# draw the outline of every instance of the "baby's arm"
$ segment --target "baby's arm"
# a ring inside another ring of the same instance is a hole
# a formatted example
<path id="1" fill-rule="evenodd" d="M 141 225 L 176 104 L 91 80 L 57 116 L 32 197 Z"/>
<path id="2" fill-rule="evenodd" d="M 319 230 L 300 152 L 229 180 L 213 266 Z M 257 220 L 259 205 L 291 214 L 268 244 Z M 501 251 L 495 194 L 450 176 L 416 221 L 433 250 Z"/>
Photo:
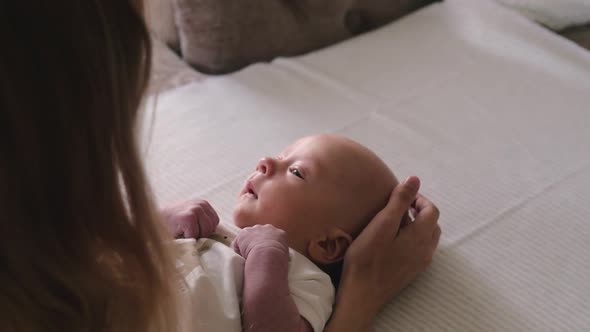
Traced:
<path id="1" fill-rule="evenodd" d="M 180 202 L 167 206 L 160 211 L 161 218 L 169 233 L 175 238 L 194 238 L 196 239 L 210 236 L 215 230 L 219 222 L 219 218 L 217 214 L 210 204 L 206 200 L 193 199 Z"/>
<path id="2" fill-rule="evenodd" d="M 245 265 L 242 301 L 242 325 L 244 331 L 313 331 L 312 327 L 300 314 L 291 296 L 288 283 L 289 253 L 284 231 L 278 229 L 270 225 L 257 225 L 242 230 L 234 242 L 234 249 L 246 259 Z"/>

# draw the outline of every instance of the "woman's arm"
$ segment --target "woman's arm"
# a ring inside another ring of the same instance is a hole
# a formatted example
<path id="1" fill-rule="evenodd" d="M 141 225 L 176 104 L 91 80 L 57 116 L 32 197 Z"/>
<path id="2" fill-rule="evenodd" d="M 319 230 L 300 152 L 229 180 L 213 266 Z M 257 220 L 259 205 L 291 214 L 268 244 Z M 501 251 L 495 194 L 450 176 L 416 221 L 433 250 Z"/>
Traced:
<path id="1" fill-rule="evenodd" d="M 347 332 L 370 331 L 372 322 L 377 312 L 372 306 L 363 304 L 366 303 L 371 304 L 367 300 L 366 292 L 362 291 L 353 284 L 348 283 L 341 278 L 337 295 L 333 313 L 329 321 L 324 330 L 326 332 Z M 359 305 L 361 302 L 363 305 Z"/>
<path id="2" fill-rule="evenodd" d="M 289 259 L 289 254 L 285 232 L 270 225 L 258 225 L 243 229 L 238 235 L 234 242 L 234 249 L 245 258 L 244 279 L 242 302 L 242 321 L 243 331 L 260 331 L 303 332 L 313 331 L 309 324 L 300 314 L 291 295 L 288 283 Z"/>
<path id="3" fill-rule="evenodd" d="M 352 244 L 345 256 L 343 273 L 333 315 L 325 330 L 329 332 L 338 331 L 353 332 L 370 330 L 374 318 L 381 307 L 406 286 L 421 272 L 429 266 L 440 237 L 441 232 L 438 222 L 439 212 L 435 205 L 418 193 L 420 182 L 417 177 L 410 177 L 394 189 L 387 206 L 379 212 Z M 415 221 L 402 229 L 399 228 L 403 215 L 410 209 L 414 210 Z"/>

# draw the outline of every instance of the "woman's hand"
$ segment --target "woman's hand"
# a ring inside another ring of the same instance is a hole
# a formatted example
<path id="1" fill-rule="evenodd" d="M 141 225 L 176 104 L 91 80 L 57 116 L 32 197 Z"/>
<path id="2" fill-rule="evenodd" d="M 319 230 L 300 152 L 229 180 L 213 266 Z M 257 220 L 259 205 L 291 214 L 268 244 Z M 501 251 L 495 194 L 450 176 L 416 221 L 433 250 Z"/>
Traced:
<path id="1" fill-rule="evenodd" d="M 352 244 L 345 255 L 343 273 L 332 318 L 325 331 L 363 331 L 369 329 L 372 321 L 378 310 L 429 266 L 441 234 L 441 230 L 437 223 L 439 212 L 435 205 L 417 193 L 421 183 L 417 177 L 410 177 L 394 189 L 387 206 L 379 212 Z M 414 215 L 415 221 L 400 229 L 400 222 L 410 208 Z"/>
<path id="2" fill-rule="evenodd" d="M 160 212 L 164 223 L 171 235 L 175 238 L 196 238 L 207 237 L 213 234 L 219 222 L 219 218 L 216 212 L 207 201 L 198 199 L 193 199 L 176 203 L 163 208 Z"/>

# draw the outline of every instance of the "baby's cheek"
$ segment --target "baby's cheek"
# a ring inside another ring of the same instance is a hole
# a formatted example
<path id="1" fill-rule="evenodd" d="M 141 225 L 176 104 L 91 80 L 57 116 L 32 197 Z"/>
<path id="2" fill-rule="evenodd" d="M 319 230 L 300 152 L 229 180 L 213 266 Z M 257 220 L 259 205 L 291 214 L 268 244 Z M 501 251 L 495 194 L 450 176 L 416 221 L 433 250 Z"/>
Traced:
<path id="1" fill-rule="evenodd" d="M 276 227 L 284 230 L 289 232 L 300 227 L 303 227 L 302 223 L 302 219 L 306 213 L 305 209 L 300 206 L 296 201 L 291 202 L 293 203 L 278 204 L 268 207 L 266 211 L 270 211 L 269 212 L 265 219 L 265 223 L 270 224 Z"/>

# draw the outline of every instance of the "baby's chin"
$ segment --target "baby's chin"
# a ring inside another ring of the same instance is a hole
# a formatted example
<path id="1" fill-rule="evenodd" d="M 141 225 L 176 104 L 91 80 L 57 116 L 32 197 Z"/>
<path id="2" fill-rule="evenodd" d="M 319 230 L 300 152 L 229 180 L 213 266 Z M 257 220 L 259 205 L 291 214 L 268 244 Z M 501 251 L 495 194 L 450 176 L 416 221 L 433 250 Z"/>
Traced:
<path id="1" fill-rule="evenodd" d="M 235 225 L 236 226 L 240 228 L 250 227 L 255 225 L 256 223 L 247 216 L 243 211 L 238 208 L 235 208 L 233 212 L 233 221 Z"/>

